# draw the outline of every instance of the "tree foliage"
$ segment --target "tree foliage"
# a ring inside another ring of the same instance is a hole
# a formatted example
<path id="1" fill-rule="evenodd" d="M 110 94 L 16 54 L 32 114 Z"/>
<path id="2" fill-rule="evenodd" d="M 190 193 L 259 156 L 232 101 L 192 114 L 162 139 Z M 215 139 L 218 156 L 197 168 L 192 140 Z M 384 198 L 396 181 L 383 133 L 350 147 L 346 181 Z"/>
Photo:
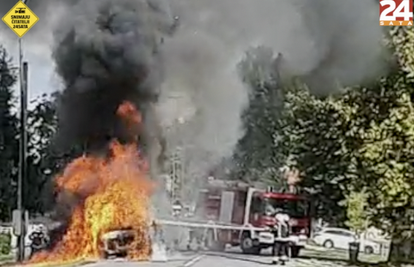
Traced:
<path id="1" fill-rule="evenodd" d="M 414 56 L 412 48 L 414 43 L 412 27 L 396 27 L 391 30 L 388 46 L 395 52 L 397 67 L 393 72 L 379 81 L 377 86 L 369 90 L 369 94 L 362 95 L 363 91 L 357 91 L 352 94 L 358 97 L 352 99 L 354 104 L 359 106 L 355 113 L 358 117 L 353 121 L 360 121 L 357 138 L 359 144 L 355 152 L 361 168 L 359 172 L 363 174 L 361 179 L 349 181 L 352 191 L 363 186 L 367 188 L 370 218 L 377 226 L 382 228 L 395 237 L 407 237 L 413 234 L 411 227 L 414 217 L 414 183 L 413 174 L 414 130 L 413 95 L 414 91 L 413 68 Z"/>
<path id="2" fill-rule="evenodd" d="M 32 212 L 43 212 L 50 207 L 48 205 L 52 200 L 52 196 L 50 188 L 52 179 L 52 175 L 56 174 L 60 167 L 59 162 L 60 157 L 53 151 L 53 141 L 57 125 L 57 101 L 59 94 L 55 93 L 51 95 L 44 94 L 34 102 L 34 107 L 28 113 L 28 128 L 29 134 L 28 151 L 29 151 L 27 160 L 28 166 L 25 189 L 25 207 Z"/>
<path id="3" fill-rule="evenodd" d="M 234 158 L 237 164 L 237 166 L 233 174 L 236 179 L 241 179 L 247 181 L 265 180 L 273 184 L 280 184 L 280 179 L 275 179 L 279 174 L 279 168 L 283 159 L 279 157 L 281 154 L 277 153 L 278 137 L 275 130 L 279 128 L 278 116 L 280 116 L 281 107 L 283 103 L 283 94 L 277 74 L 269 71 L 271 68 L 270 64 L 274 64 L 275 57 L 272 51 L 263 47 L 258 47 L 249 51 L 244 59 L 240 64 L 240 71 L 246 85 L 250 88 L 249 99 L 249 105 L 242 116 L 242 120 L 245 126 L 245 132 L 242 138 L 239 140 Z"/>
<path id="4" fill-rule="evenodd" d="M 5 49 L 0 45 L 0 128 L 0 209 L 0 219 L 8 219 L 10 215 L 10 210 L 15 206 L 16 200 L 15 194 L 16 190 L 17 172 L 17 168 L 19 159 L 18 155 L 19 147 L 17 138 L 17 119 L 12 113 L 13 104 L 12 106 L 13 97 L 12 88 L 17 81 L 16 70 L 12 64 L 12 60 Z"/>
<path id="5" fill-rule="evenodd" d="M 345 214 L 338 204 L 344 197 L 342 189 L 343 182 L 351 155 L 347 153 L 349 150 L 347 146 L 347 137 L 341 134 L 347 127 L 345 115 L 335 101 L 329 98 L 324 100 L 317 99 L 308 92 L 306 88 L 296 83 L 294 89 L 290 90 L 286 97 L 285 110 L 283 120 L 283 130 L 279 134 L 283 140 L 280 151 L 290 160 L 286 163 L 296 166 L 302 173 L 302 185 L 312 196 L 316 206 L 316 216 L 325 218 L 328 222 L 339 221 L 343 221 Z"/>
<path id="6" fill-rule="evenodd" d="M 367 202 L 367 213 L 371 222 L 394 236 L 409 236 L 413 232 L 410 228 L 414 218 L 413 154 L 414 150 L 413 135 L 414 131 L 413 94 L 413 55 L 412 51 L 414 42 L 412 28 L 397 27 L 392 29 L 388 38 L 388 45 L 395 52 L 396 66 L 390 73 L 369 87 L 348 88 L 344 94 L 324 99 L 318 99 L 309 94 L 307 90 L 298 86 L 288 94 L 285 110 L 285 125 L 283 132 L 286 148 L 283 152 L 292 158 L 295 165 L 304 172 L 303 186 L 314 194 L 321 212 L 319 215 L 338 223 L 344 221 L 345 209 L 340 207 L 343 200 L 351 198 L 362 188 L 366 188 Z M 330 215 L 328 211 L 336 213 Z M 342 216 L 336 216 L 342 212 Z"/>
<path id="7" fill-rule="evenodd" d="M 44 205 L 47 202 L 42 193 L 49 186 L 51 179 L 51 175 L 59 169 L 58 158 L 51 150 L 53 138 L 57 123 L 56 112 L 57 94 L 53 94 L 52 96 L 44 95 L 33 103 L 34 107 L 29 110 L 28 115 L 28 147 L 26 175 L 24 181 L 23 206 L 31 212 L 42 212 L 48 207 Z M 13 104 L 16 100 L 13 95 L 13 91 L 17 81 L 18 69 L 12 65 L 12 59 L 4 48 L 0 46 L 0 220 L 5 221 L 10 220 L 11 211 L 16 208 L 17 198 L 17 181 L 19 166 L 19 154 L 20 146 L 19 142 L 20 128 L 20 124 L 18 114 Z"/>

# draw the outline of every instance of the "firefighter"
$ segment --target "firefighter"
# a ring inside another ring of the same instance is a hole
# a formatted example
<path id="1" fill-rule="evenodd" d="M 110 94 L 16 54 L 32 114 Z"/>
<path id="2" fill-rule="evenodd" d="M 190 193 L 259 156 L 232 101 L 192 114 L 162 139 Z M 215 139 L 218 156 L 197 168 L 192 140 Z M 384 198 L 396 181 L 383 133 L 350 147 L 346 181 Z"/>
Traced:
<path id="1" fill-rule="evenodd" d="M 31 240 L 30 247 L 31 248 L 30 257 L 31 257 L 36 253 L 46 248 L 48 244 L 48 237 L 45 230 L 42 226 L 39 226 L 38 229 L 34 229 L 34 230 L 29 236 L 30 242 Z"/>
<path id="2" fill-rule="evenodd" d="M 288 260 L 289 252 L 289 243 L 290 227 L 289 222 L 290 218 L 288 214 L 283 211 L 282 209 L 278 209 L 275 213 L 276 225 L 275 224 L 274 235 L 275 239 L 273 248 L 272 249 L 272 263 L 275 264 L 280 263 L 283 265 Z"/>

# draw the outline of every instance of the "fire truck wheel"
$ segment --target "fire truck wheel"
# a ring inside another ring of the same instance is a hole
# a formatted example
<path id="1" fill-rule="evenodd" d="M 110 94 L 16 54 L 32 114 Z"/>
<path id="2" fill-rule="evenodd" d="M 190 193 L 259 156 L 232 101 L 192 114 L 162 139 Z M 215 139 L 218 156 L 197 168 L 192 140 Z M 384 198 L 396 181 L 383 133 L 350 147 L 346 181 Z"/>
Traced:
<path id="1" fill-rule="evenodd" d="M 246 233 L 243 233 L 241 243 L 241 249 L 244 254 L 256 254 L 254 255 L 260 254 L 260 250 L 261 250 L 259 246 L 255 246 L 254 244 L 254 240 L 251 238 L 249 233 L 248 232 L 244 232 Z"/>

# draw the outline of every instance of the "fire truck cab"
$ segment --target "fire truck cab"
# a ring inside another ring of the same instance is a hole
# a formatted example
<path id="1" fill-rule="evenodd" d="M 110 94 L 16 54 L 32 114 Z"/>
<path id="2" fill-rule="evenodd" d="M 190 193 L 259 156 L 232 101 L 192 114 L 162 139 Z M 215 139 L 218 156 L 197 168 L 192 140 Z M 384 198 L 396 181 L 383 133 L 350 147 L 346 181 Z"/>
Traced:
<path id="1" fill-rule="evenodd" d="M 224 248 L 227 243 L 233 246 L 240 246 L 243 252 L 249 254 L 259 254 L 261 250 L 273 246 L 275 239 L 272 229 L 276 223 L 275 215 L 277 211 L 281 210 L 290 216 L 290 236 L 291 256 L 294 257 L 298 256 L 300 249 L 303 248 L 310 234 L 311 220 L 309 213 L 310 211 L 310 204 L 306 197 L 297 194 L 276 192 L 270 189 L 263 189 L 259 187 L 253 187 L 246 183 L 217 180 L 210 180 L 207 186 L 201 193 L 201 201 L 199 204 L 203 210 L 202 213 L 206 220 L 214 224 L 224 226 L 210 229 L 212 238 L 208 238 L 214 241 L 214 248 Z"/>

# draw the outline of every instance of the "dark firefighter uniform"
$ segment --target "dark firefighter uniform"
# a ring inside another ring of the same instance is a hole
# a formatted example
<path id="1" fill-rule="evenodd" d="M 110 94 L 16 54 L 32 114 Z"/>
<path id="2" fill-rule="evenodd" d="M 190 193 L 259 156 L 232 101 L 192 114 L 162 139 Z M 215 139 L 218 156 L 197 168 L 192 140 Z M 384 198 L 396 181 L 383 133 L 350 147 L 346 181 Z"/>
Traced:
<path id="1" fill-rule="evenodd" d="M 36 253 L 46 248 L 49 240 L 47 236 L 41 228 L 40 230 L 36 230 L 32 232 L 29 236 L 29 238 L 31 241 L 30 247 L 31 249 L 30 257 L 31 257 Z"/>

